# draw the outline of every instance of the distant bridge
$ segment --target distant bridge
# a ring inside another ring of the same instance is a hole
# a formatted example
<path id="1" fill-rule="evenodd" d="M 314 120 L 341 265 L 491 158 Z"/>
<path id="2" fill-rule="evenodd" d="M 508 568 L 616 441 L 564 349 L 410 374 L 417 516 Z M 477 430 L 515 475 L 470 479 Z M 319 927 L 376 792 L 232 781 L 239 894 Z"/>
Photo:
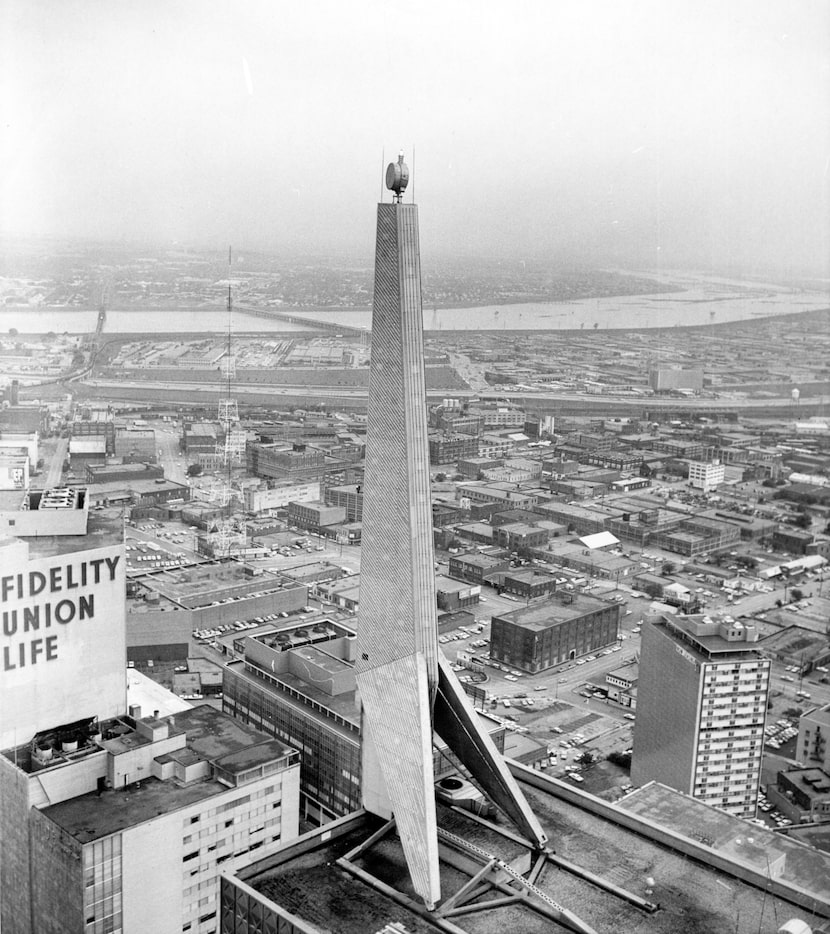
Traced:
<path id="1" fill-rule="evenodd" d="M 291 312 L 238 305 L 234 305 L 235 309 L 247 315 L 263 318 L 280 320 L 305 326 L 313 330 L 328 332 L 336 336 L 342 336 L 360 339 L 362 343 L 368 343 L 371 335 L 370 330 L 351 325 L 319 320 Z"/>

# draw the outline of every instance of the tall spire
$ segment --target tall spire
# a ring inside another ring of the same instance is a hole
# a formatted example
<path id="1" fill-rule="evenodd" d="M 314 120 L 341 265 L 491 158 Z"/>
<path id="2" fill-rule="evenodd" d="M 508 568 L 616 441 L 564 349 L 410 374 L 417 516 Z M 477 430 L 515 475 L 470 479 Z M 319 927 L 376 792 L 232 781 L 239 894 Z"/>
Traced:
<path id="1" fill-rule="evenodd" d="M 438 644 L 424 366 L 422 305 L 417 206 L 401 201 L 410 176 L 402 155 L 386 169 L 386 185 L 393 193 L 393 202 L 378 204 L 370 381 L 368 403 L 361 570 L 360 619 L 357 641 L 356 679 L 363 712 L 362 789 L 365 809 L 387 818 L 394 815 L 413 885 L 428 906 L 438 903 L 440 886 L 432 746 L 434 729 L 469 770 L 473 778 L 540 848 L 546 837 L 444 658 Z"/>

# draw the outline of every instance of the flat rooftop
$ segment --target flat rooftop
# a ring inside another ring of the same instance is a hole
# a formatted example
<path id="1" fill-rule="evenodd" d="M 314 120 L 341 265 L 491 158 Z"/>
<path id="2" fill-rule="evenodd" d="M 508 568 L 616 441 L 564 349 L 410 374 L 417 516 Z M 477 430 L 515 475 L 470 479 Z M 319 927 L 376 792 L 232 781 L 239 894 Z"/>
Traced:
<path id="1" fill-rule="evenodd" d="M 260 593 L 269 593 L 295 584 L 276 572 L 268 570 L 255 576 L 247 575 L 245 566 L 234 561 L 216 561 L 195 563 L 180 567 L 156 569 L 135 579 L 172 602 L 191 609 L 234 597 L 247 597 Z"/>
<path id="2" fill-rule="evenodd" d="M 0 490 L 0 512 L 21 510 L 26 499 L 26 490 Z"/>
<path id="3" fill-rule="evenodd" d="M 830 704 L 813 709 L 806 712 L 804 716 L 808 716 L 811 722 L 830 727 Z"/>
<path id="4" fill-rule="evenodd" d="M 89 513 L 86 535 L 80 535 L 21 537 L 28 543 L 30 559 L 56 556 L 111 546 L 123 543 L 123 522 L 120 516 L 111 517 L 101 513 Z"/>
<path id="5" fill-rule="evenodd" d="M 150 777 L 130 786 L 125 790 L 106 790 L 101 795 L 91 792 L 44 809 L 44 814 L 82 844 L 137 825 L 229 791 L 229 786 L 211 778 L 194 781 L 185 785 L 169 780 L 164 781 Z M 291 747 L 240 723 L 209 705 L 201 705 L 170 717 L 172 730 L 187 733 L 187 744 L 183 753 L 193 761 L 208 759 L 226 772 L 233 774 L 296 753 Z M 109 741 L 123 744 L 130 736 Z"/>
<path id="6" fill-rule="evenodd" d="M 323 707 L 330 710 L 341 718 L 353 724 L 354 728 L 359 730 L 360 720 L 359 706 L 354 690 L 338 695 L 331 695 L 289 672 L 279 673 L 278 680 L 288 688 L 301 694 Z M 293 697 L 288 691 L 280 691 L 247 670 L 243 660 L 235 660 L 226 665 L 228 669 L 260 690 L 264 689 L 279 693 L 283 701 L 302 710 L 304 715 L 318 721 L 350 738 L 354 738 L 354 730 L 349 730 L 316 710 Z"/>
<path id="7" fill-rule="evenodd" d="M 303 658 L 331 674 L 336 674 L 345 671 L 352 671 L 354 667 L 353 663 L 346 662 L 342 659 L 327 653 L 314 645 L 305 645 L 291 650 L 293 654 Z"/>
<path id="8" fill-rule="evenodd" d="M 548 864 L 535 882 L 538 888 L 599 932 L 624 932 L 628 934 L 696 934 L 726 930 L 731 934 L 757 934 L 762 914 L 771 923 L 808 914 L 790 903 L 674 851 L 552 794 L 523 785 L 522 789 L 549 836 L 551 847 L 559 856 L 661 906 L 652 915 L 573 874 Z M 343 837 L 320 843 L 308 852 L 275 866 L 275 859 L 250 866 L 236 874 L 241 881 L 319 931 L 336 931 L 340 934 L 367 934 L 397 920 L 412 934 L 429 934 L 435 929 L 419 915 L 335 866 L 335 861 L 367 837 L 380 824 L 369 816 L 351 826 Z M 484 912 L 453 916 L 451 921 L 468 934 L 565 934 L 566 928 L 513 903 Z M 509 863 L 524 851 L 519 844 L 439 804 L 438 826 Z M 396 836 L 386 837 L 357 862 L 361 868 L 411 897 L 412 891 Z M 441 862 L 442 898 L 447 898 L 470 878 L 443 858 Z M 499 825 L 511 831 L 512 826 L 498 819 Z M 654 877 L 654 888 L 649 890 L 648 877 Z M 820 926 L 811 918 L 814 931 Z"/>
<path id="9" fill-rule="evenodd" d="M 99 797 L 95 791 L 46 808 L 42 813 L 82 844 L 119 832 L 166 814 L 182 809 L 229 790 L 227 785 L 211 779 L 197 781 L 184 786 L 148 777 L 138 788 L 135 784 L 125 791 L 106 790 Z"/>
<path id="10" fill-rule="evenodd" d="M 761 655 L 760 643 L 740 640 L 731 641 L 718 634 L 697 635 L 692 629 L 690 623 L 695 620 L 700 620 L 700 616 L 690 616 L 666 615 L 653 625 L 661 626 L 676 642 L 682 642 L 683 647 L 704 663 L 720 656 L 730 656 Z M 729 624 L 737 628 L 744 628 L 744 624 L 739 621 Z M 712 620 L 717 622 L 719 617 L 713 616 Z"/>
<path id="11" fill-rule="evenodd" d="M 774 866 L 773 878 L 796 885 L 807 891 L 826 908 L 830 907 L 830 854 L 809 848 L 779 832 L 747 822 L 657 783 L 651 783 L 625 796 L 616 803 L 618 807 L 669 828 L 691 839 L 701 842 L 738 863 L 746 865 L 764 874 L 768 874 L 770 866 Z"/>
<path id="12" fill-rule="evenodd" d="M 496 614 L 498 618 L 534 631 L 541 631 L 563 622 L 579 618 L 587 614 L 616 606 L 616 604 L 581 593 L 568 591 L 555 593 L 547 600 L 504 613 Z"/>

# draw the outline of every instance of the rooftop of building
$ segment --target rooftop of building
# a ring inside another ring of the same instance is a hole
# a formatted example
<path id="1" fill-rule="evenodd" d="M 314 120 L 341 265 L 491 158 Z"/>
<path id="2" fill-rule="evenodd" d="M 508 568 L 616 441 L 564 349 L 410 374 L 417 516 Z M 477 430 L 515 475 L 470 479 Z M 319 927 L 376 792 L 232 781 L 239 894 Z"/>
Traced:
<path id="1" fill-rule="evenodd" d="M 229 785 L 209 777 L 186 783 L 149 777 L 124 789 L 109 789 L 101 793 L 91 792 L 45 808 L 44 814 L 82 844 L 95 840 L 190 806 L 230 790 Z M 187 735 L 186 747 L 182 751 L 188 761 L 209 760 L 225 773 L 234 774 L 282 759 L 287 765 L 299 760 L 297 753 L 286 745 L 238 722 L 209 705 L 200 705 L 166 719 L 171 729 Z"/>
<path id="2" fill-rule="evenodd" d="M 620 680 L 637 681 L 639 672 L 639 664 L 634 661 L 607 672 L 605 677 L 613 677 Z"/>
<path id="3" fill-rule="evenodd" d="M 287 704 L 298 707 L 307 716 L 348 737 L 354 739 L 356 729 L 359 729 L 360 718 L 359 705 L 354 691 L 333 695 L 321 689 L 290 672 L 283 672 L 272 677 L 290 690 L 285 691 L 265 680 L 246 667 L 246 661 L 236 660 L 229 663 L 227 668 L 239 677 L 261 690 L 276 691 L 280 693 Z M 313 706 L 304 703 L 293 692 L 307 698 L 313 704 L 331 712 L 341 719 L 351 724 L 352 729 L 340 724 Z"/>
<path id="4" fill-rule="evenodd" d="M 219 560 L 195 563 L 181 567 L 155 570 L 135 577 L 138 582 L 176 604 L 191 608 L 221 601 L 231 597 L 250 596 L 256 593 L 270 593 L 295 584 L 278 572 L 267 569 L 254 575 L 245 564 L 232 560 Z"/>
<path id="5" fill-rule="evenodd" d="M 96 465 L 90 465 L 88 470 L 93 479 L 97 479 L 118 478 L 118 476 L 123 474 L 128 475 L 143 471 L 154 474 L 160 471 L 162 468 L 152 464 L 140 462 L 141 463 L 115 463 Z M 155 476 L 152 482 L 156 485 L 161 485 L 155 483 Z"/>
<path id="6" fill-rule="evenodd" d="M 17 489 L 13 490 L 0 490 L 0 512 L 11 512 L 23 509 L 27 498 L 27 492 L 22 489 Z"/>
<path id="7" fill-rule="evenodd" d="M 551 542 L 548 548 L 551 560 L 559 558 L 579 558 L 597 568 L 607 571 L 615 571 L 633 567 L 635 562 L 628 558 L 599 549 L 588 549 L 576 542 Z"/>
<path id="8" fill-rule="evenodd" d="M 297 655 L 310 662 L 330 674 L 336 674 L 345 671 L 349 671 L 353 670 L 354 665 L 346 661 L 333 655 L 329 654 L 315 646 L 302 646 L 292 650 Z"/>
<path id="9" fill-rule="evenodd" d="M 765 875 L 769 874 L 771 866 L 775 866 L 773 877 L 802 888 L 827 908 L 830 904 L 830 854 L 810 849 L 769 828 L 748 824 L 743 820 L 657 783 L 651 783 L 625 796 L 617 803 L 618 807 L 676 831 L 689 838 L 700 842 L 739 864 L 748 865 Z"/>
<path id="10" fill-rule="evenodd" d="M 731 874 L 716 869 L 703 860 L 691 859 L 573 801 L 572 788 L 558 794 L 521 786 L 551 840 L 556 855 L 660 906 L 652 915 L 569 871 L 548 864 L 534 882 L 548 897 L 576 914 L 595 931 L 648 931 L 652 934 L 698 934 L 703 931 L 729 930 L 735 934 L 757 934 L 761 908 L 772 918 L 810 917 L 810 913 Z M 301 838 L 302 850 L 289 843 L 278 857 L 250 865 L 236 874 L 242 882 L 318 931 L 336 930 L 340 934 L 368 934 L 395 920 L 413 934 L 427 934 L 435 929 L 425 918 L 354 875 L 341 870 L 335 863 L 379 827 L 378 819 L 361 815 L 343 822 L 343 836 L 331 833 L 332 824 L 309 839 Z M 470 934 L 500 934 L 507 929 L 529 934 L 543 934 L 567 929 L 512 902 L 486 911 L 452 916 L 452 923 Z M 484 866 L 485 851 L 509 863 L 526 852 L 521 845 L 486 826 L 439 804 L 438 825 L 478 849 Z M 414 897 L 397 838 L 394 834 L 377 843 L 364 858 L 355 860 L 358 866 L 409 897 Z M 442 843 L 441 876 L 442 898 L 447 899 L 471 878 L 459 869 L 459 859 Z M 673 792 L 678 808 L 692 800 Z M 732 831 L 748 825 L 732 818 Z M 697 840 L 694 827 L 689 830 L 690 839 Z M 496 818 L 498 826 L 513 828 Z M 813 919 L 814 931 L 821 925 Z"/>
<path id="11" fill-rule="evenodd" d="M 802 717 L 807 718 L 812 722 L 830 728 L 830 704 L 817 707 L 811 710 L 805 711 Z"/>
<path id="12" fill-rule="evenodd" d="M 507 559 L 504 557 L 495 557 L 491 555 L 475 552 L 470 552 L 464 554 L 450 557 L 450 562 L 457 561 L 464 564 L 476 566 L 486 570 L 494 567 L 503 565 Z"/>
<path id="13" fill-rule="evenodd" d="M 139 495 L 146 494 L 156 494 L 170 491 L 181 492 L 185 499 L 189 494 L 189 488 L 186 484 L 163 478 L 127 478 L 123 477 L 119 479 L 96 482 L 94 493 L 96 497 L 101 497 L 128 489 L 132 492 Z"/>
<path id="14" fill-rule="evenodd" d="M 692 614 L 684 616 L 666 614 L 648 623 L 662 627 L 667 634 L 687 651 L 696 656 L 697 660 L 704 663 L 734 656 L 761 655 L 759 643 L 741 638 L 729 639 L 719 633 L 723 626 L 742 635 L 750 631 L 751 621 L 744 623 L 727 616 L 720 617 Z M 697 626 L 701 627 L 701 631 L 696 631 Z"/>
<path id="15" fill-rule="evenodd" d="M 818 796 L 825 798 L 830 794 L 830 776 L 820 768 L 810 767 L 808 768 L 793 768 L 781 773 L 788 780 L 794 784 L 811 797 Z"/>
<path id="16" fill-rule="evenodd" d="M 582 593 L 569 591 L 550 594 L 548 599 L 505 613 L 497 614 L 498 618 L 533 631 L 541 631 L 563 622 L 579 618 L 587 614 L 615 607 L 617 605 Z"/>
<path id="17" fill-rule="evenodd" d="M 555 580 L 555 576 L 545 571 L 534 568 L 517 568 L 505 573 L 505 580 L 511 580 L 523 583 L 532 584 L 537 584 L 546 581 L 551 581 Z"/>
<path id="18" fill-rule="evenodd" d="M 87 533 L 83 535 L 47 535 L 21 538 L 29 544 L 30 559 L 67 555 L 111 546 L 123 543 L 123 522 L 120 516 L 111 516 L 101 513 L 90 513 L 87 524 Z"/>
<path id="19" fill-rule="evenodd" d="M 435 581 L 436 592 L 445 594 L 454 593 L 464 590 L 469 590 L 470 586 L 468 582 L 459 580 L 442 575 L 436 574 Z"/>
<path id="20" fill-rule="evenodd" d="M 146 711 L 158 712 L 158 716 L 164 717 L 191 709 L 191 705 L 170 691 L 135 668 L 127 668 L 127 708 L 137 706 Z"/>

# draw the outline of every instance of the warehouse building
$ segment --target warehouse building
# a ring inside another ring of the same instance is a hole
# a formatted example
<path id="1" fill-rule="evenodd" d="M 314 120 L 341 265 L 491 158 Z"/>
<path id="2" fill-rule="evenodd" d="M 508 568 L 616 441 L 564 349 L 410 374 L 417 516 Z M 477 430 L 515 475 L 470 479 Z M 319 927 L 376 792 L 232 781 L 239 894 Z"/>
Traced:
<path id="1" fill-rule="evenodd" d="M 494 660 L 525 671 L 535 673 L 575 659 L 616 643 L 620 613 L 619 605 L 586 595 L 569 592 L 557 592 L 545 601 L 492 617 L 490 655 Z"/>

